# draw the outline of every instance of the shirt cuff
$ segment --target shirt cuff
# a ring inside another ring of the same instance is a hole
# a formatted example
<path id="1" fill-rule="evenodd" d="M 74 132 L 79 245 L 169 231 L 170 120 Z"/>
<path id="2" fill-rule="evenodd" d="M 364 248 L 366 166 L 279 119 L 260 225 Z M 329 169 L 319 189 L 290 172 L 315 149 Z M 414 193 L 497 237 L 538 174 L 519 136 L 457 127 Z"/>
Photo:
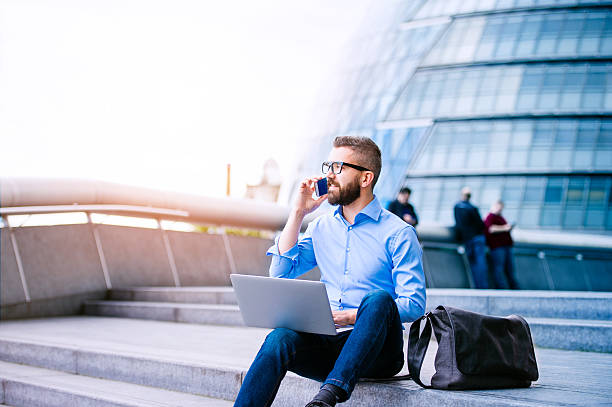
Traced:
<path id="1" fill-rule="evenodd" d="M 275 244 L 269 248 L 266 254 L 267 256 L 274 255 L 273 263 L 279 265 L 284 262 L 290 261 L 292 265 L 297 264 L 297 260 L 299 253 L 298 245 L 297 243 L 287 251 L 281 255 L 278 245 L 281 236 L 277 236 L 275 240 Z"/>

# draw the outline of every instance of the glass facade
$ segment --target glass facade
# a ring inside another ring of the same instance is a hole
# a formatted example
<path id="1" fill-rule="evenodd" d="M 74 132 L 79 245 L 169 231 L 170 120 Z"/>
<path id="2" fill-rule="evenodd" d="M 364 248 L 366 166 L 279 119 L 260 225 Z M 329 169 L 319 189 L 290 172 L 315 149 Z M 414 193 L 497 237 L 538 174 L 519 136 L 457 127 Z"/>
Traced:
<path id="1" fill-rule="evenodd" d="M 473 201 L 485 216 L 493 202 L 500 198 L 506 202 L 505 217 L 526 229 L 567 230 L 606 233 L 612 231 L 612 1 L 546 0 L 421 0 L 412 2 L 394 2 L 388 14 L 394 17 L 382 22 L 356 40 L 346 58 L 347 65 L 333 81 L 334 85 L 324 96 L 320 109 L 326 117 L 316 134 L 318 149 L 315 154 L 323 160 L 334 136 L 349 134 L 371 136 L 382 148 L 384 168 L 374 193 L 385 203 L 392 200 L 401 186 L 409 186 L 413 191 L 411 199 L 423 224 L 453 225 L 452 209 L 464 185 L 473 189 Z M 311 149 L 303 163 L 301 175 L 312 174 L 316 167 Z"/>
<path id="2" fill-rule="evenodd" d="M 481 120 L 445 122 L 435 126 L 422 153 L 415 162 L 411 174 L 415 175 L 454 174 L 485 174 L 524 173 L 564 173 L 568 171 L 577 172 L 609 171 L 612 166 L 612 119 L 545 119 Z"/>
<path id="3" fill-rule="evenodd" d="M 560 63 L 475 67 L 427 70 L 417 72 L 402 93 L 388 116 L 388 120 L 401 120 L 428 117 L 449 117 L 483 115 L 497 115 L 543 113 L 590 113 L 599 114 L 612 110 L 612 64 L 606 63 L 572 64 Z"/>
<path id="4" fill-rule="evenodd" d="M 592 58 L 608 56 L 612 51 L 612 14 L 606 11 L 592 12 L 581 10 L 569 10 L 565 11 L 518 13 L 475 17 L 471 18 L 458 18 L 425 60 L 422 66 L 456 64 L 538 58 L 566 58 L 585 57 Z"/>
<path id="5" fill-rule="evenodd" d="M 511 11 L 523 9 L 552 8 L 560 7 L 558 8 L 577 6 L 593 6 L 610 4 L 604 0 L 499 0 L 427 0 L 422 2 L 421 6 L 414 17 L 416 19 L 424 19 L 442 16 L 451 16 L 476 13 L 489 12 Z"/>

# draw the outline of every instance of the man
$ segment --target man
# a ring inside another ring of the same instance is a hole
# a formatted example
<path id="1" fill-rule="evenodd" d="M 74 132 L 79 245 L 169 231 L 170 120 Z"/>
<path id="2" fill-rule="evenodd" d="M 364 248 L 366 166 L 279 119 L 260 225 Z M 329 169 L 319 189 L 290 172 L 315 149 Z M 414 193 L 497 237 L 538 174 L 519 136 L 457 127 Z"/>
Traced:
<path id="1" fill-rule="evenodd" d="M 455 226 L 459 241 L 465 246 L 466 252 L 470 266 L 472 275 L 476 288 L 480 288 L 484 289 L 488 288 L 488 269 L 486 261 L 486 252 L 484 231 L 485 227 L 477 208 L 470 203 L 471 191 L 469 187 L 465 187 L 461 189 L 462 200 L 454 206 Z"/>
<path id="2" fill-rule="evenodd" d="M 514 225 L 509 224 L 501 214 L 504 207 L 503 201 L 499 200 L 492 205 L 490 213 L 486 217 L 484 222 L 485 226 L 486 241 L 489 246 L 493 269 L 493 277 L 497 288 L 505 289 L 509 288 L 514 289 L 519 289 L 514 270 L 512 249 L 513 243 L 510 233 Z"/>
<path id="3" fill-rule="evenodd" d="M 407 187 L 403 187 L 400 191 L 397 197 L 394 201 L 390 203 L 387 209 L 402 219 L 407 223 L 415 227 L 417 226 L 418 222 L 418 218 L 415 211 L 413 206 L 408 202 L 411 194 L 411 189 Z"/>
<path id="4" fill-rule="evenodd" d="M 302 180 L 296 201 L 283 231 L 268 254 L 273 256 L 270 272 L 271 277 L 295 278 L 317 266 L 321 272 L 321 281 L 325 283 L 335 323 L 340 326 L 353 326 L 352 330 L 343 331 L 334 336 L 305 333 L 279 328 L 269 334 L 244 379 L 235 406 L 270 406 L 287 370 L 321 382 L 321 389 L 307 406 L 332 406 L 349 398 L 359 377 L 390 377 L 398 373 L 404 365 L 402 323 L 413 321 L 423 315 L 425 307 L 425 280 L 421 261 L 422 253 L 414 228 L 382 208 L 372 191 L 382 168 L 380 150 L 370 138 L 343 136 L 335 139 L 327 161 L 321 166 L 328 179 L 329 193 L 313 200 L 314 185 L 321 176 Z M 318 208 L 325 199 L 339 207 L 333 212 L 312 220 L 299 242 L 298 236 L 304 217 Z"/>

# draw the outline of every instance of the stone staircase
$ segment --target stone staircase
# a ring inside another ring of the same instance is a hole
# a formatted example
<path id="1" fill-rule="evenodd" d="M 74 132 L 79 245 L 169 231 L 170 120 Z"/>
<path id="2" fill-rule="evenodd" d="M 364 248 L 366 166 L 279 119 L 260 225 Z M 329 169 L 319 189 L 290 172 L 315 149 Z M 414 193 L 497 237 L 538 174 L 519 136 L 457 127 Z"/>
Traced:
<path id="1" fill-rule="evenodd" d="M 86 316 L 7 321 L 0 322 L 0 406 L 229 406 L 235 398 L 247 369 L 269 330 L 243 327 L 231 288 L 137 288 L 109 292 L 109 301 L 91 302 L 85 305 Z M 377 383 L 359 382 L 347 406 L 550 406 L 612 405 L 612 397 L 607 389 L 612 378 L 612 354 L 543 348 L 541 344 L 535 348 L 541 377 L 531 388 L 481 391 L 448 391 L 424 390 L 411 381 Z M 427 303 L 451 305 L 492 314 L 520 313 L 529 319 L 536 343 L 554 340 L 557 348 L 591 346 L 609 350 L 612 294 L 587 293 L 478 291 L 474 290 L 429 290 Z M 281 385 L 274 406 L 304 406 L 317 391 L 319 383 L 289 373 Z M 578 338 L 562 339 L 581 332 L 596 332 L 591 342 Z"/>
<path id="2" fill-rule="evenodd" d="M 560 349 L 605 352 L 612 352 L 612 293 L 586 292 L 483 290 L 453 289 L 429 289 L 427 296 L 428 311 L 440 304 L 464 309 L 485 314 L 504 316 L 515 313 L 526 318 L 530 325 L 534 341 L 537 346 Z M 161 287 L 141 287 L 129 289 L 111 290 L 108 301 L 88 301 L 84 309 L 87 315 L 107 316 L 217 325 L 244 326 L 232 287 L 189 287 L 183 288 Z"/>

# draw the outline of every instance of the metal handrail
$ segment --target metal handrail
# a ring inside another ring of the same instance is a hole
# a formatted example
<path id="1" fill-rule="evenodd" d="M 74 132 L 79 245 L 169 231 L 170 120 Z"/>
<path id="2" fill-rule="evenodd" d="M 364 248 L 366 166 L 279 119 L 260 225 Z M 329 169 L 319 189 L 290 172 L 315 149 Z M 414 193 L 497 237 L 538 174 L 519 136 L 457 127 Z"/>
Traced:
<path id="1" fill-rule="evenodd" d="M 160 217 L 190 217 L 187 211 L 148 207 L 129 205 L 84 205 L 74 204 L 72 205 L 36 206 L 22 206 L 16 207 L 0 208 L 0 215 L 10 216 L 11 215 L 22 215 L 62 213 L 79 212 L 113 214 L 119 214 L 123 215 L 128 214 L 133 216 Z"/>
<path id="2" fill-rule="evenodd" d="M 141 187 L 91 180 L 69 179 L 21 178 L 6 178 L 0 178 L 0 209 L 21 208 L 22 213 L 33 207 L 41 211 L 62 212 L 73 211 L 80 206 L 104 206 L 108 210 L 112 205 L 118 212 L 138 214 L 157 215 L 169 220 L 174 219 L 196 223 L 247 228 L 278 230 L 284 226 L 289 213 L 288 208 L 277 204 L 237 198 L 217 198 L 177 192 L 162 191 Z M 15 215 L 20 209 L 11 209 Z"/>

